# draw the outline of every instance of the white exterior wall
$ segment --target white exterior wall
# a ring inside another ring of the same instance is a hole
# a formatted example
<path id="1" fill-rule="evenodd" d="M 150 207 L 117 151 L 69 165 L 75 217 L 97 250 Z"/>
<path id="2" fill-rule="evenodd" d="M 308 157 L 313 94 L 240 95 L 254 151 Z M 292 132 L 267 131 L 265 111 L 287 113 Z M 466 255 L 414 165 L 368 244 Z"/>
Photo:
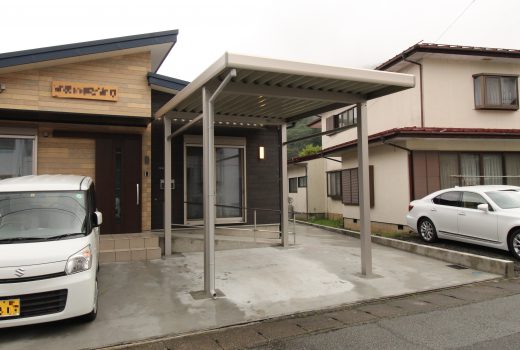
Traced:
<path id="1" fill-rule="evenodd" d="M 520 110 L 514 111 L 492 110 L 477 110 L 474 106 L 474 94 L 473 75 L 480 73 L 515 74 L 520 74 L 520 63 L 506 63 L 495 61 L 484 61 L 480 59 L 451 59 L 427 58 L 423 60 L 424 90 L 424 103 L 425 127 L 479 128 L 520 128 Z"/>
<path id="2" fill-rule="evenodd" d="M 289 192 L 289 196 L 292 200 L 292 204 L 296 212 L 303 213 L 307 211 L 306 204 L 306 196 L 307 188 L 303 188 L 297 187 L 298 193 L 293 193 Z M 288 166 L 288 179 L 300 177 L 305 176 L 305 168 L 303 167 L 303 163 L 298 163 L 298 165 L 290 164 Z"/>
<path id="3" fill-rule="evenodd" d="M 326 213 L 326 205 L 325 201 L 326 195 L 326 177 L 324 176 L 325 170 L 325 159 L 319 158 L 310 161 L 293 164 L 288 164 L 288 178 L 299 177 L 305 176 L 305 165 L 307 168 L 307 187 L 298 187 L 298 193 L 289 193 L 289 197 L 293 199 L 293 205 L 296 211 L 302 213 Z"/>
<path id="4" fill-rule="evenodd" d="M 410 201 L 409 181 L 408 172 L 409 167 L 408 160 L 408 152 L 397 148 L 386 145 L 378 145 L 370 148 L 369 159 L 369 164 L 374 167 L 374 206 L 371 210 L 371 221 L 394 224 L 406 225 L 405 215 L 408 211 L 408 205 Z M 357 157 L 357 151 L 354 149 L 342 154 L 343 161 L 342 165 L 344 169 L 355 168 L 358 166 Z M 359 206 L 343 205 L 343 215 L 345 218 L 360 219 Z"/>
<path id="5" fill-rule="evenodd" d="M 309 213 L 326 213 L 326 178 L 323 174 L 325 173 L 325 167 L 326 159 L 319 158 L 307 162 L 308 172 L 307 184 L 308 198 L 308 207 Z"/>

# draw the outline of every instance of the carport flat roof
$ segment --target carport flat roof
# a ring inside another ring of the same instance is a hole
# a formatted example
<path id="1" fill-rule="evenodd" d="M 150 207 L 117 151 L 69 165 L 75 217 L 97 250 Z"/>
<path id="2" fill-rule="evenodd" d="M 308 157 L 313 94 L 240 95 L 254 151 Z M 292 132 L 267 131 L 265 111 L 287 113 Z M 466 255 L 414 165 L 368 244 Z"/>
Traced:
<path id="1" fill-rule="evenodd" d="M 180 117 L 188 120 L 202 114 L 202 88 L 206 87 L 213 91 L 233 68 L 238 73 L 225 88 L 215 104 L 215 120 L 231 118 L 265 124 L 279 124 L 332 110 L 349 105 L 362 102 L 414 87 L 416 78 L 412 75 L 363 69 L 336 67 L 226 53 L 155 113 L 155 117 Z"/>

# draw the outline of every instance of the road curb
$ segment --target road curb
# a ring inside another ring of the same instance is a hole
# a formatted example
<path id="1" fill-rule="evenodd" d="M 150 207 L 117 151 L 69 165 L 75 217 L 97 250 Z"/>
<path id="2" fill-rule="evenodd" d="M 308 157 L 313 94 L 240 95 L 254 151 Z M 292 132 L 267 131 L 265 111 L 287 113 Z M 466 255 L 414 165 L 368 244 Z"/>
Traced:
<path id="1" fill-rule="evenodd" d="M 514 262 L 507 260 L 492 258 L 469 253 L 460 252 L 442 248 L 435 247 L 389 238 L 371 235 L 371 241 L 377 244 L 386 246 L 439 260 L 485 272 L 502 275 L 509 278 L 514 277 Z M 359 238 L 361 233 L 345 229 L 337 228 L 296 220 L 297 223 L 317 227 L 329 231 L 340 233 L 352 237 Z"/>

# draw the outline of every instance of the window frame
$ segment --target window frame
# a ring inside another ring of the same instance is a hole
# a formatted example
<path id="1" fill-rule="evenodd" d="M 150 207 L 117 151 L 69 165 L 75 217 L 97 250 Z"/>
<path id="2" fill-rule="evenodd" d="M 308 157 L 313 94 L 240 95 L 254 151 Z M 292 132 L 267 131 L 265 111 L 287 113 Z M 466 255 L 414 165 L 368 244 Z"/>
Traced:
<path id="1" fill-rule="evenodd" d="M 345 186 L 347 186 L 346 182 L 346 178 L 342 176 L 342 180 L 341 184 L 342 190 L 342 203 L 345 205 L 355 206 L 359 206 L 359 201 L 360 197 L 359 190 L 359 174 L 358 167 L 355 168 L 343 169 L 341 173 L 350 172 L 349 177 L 351 181 L 348 185 L 350 188 L 351 193 L 357 192 L 357 202 L 352 199 L 355 196 L 351 196 L 351 200 L 347 201 L 344 195 L 344 191 L 343 190 Z M 374 173 L 374 166 L 369 164 L 369 180 L 370 202 L 370 208 L 373 208 L 375 205 L 375 196 Z M 357 187 L 352 182 L 352 173 L 356 171 L 357 181 Z"/>
<path id="2" fill-rule="evenodd" d="M 298 179 L 297 183 L 298 182 L 297 184 L 298 188 L 307 188 L 307 176 L 301 176 L 296 178 Z"/>
<path id="3" fill-rule="evenodd" d="M 245 138 L 239 137 L 215 136 L 215 153 L 217 148 L 233 148 L 242 149 L 242 164 L 241 169 L 243 182 L 242 187 L 242 202 L 244 207 L 241 211 L 243 216 L 230 218 L 220 218 L 216 217 L 216 224 L 243 223 L 247 223 L 248 216 L 246 207 L 247 203 L 247 151 Z M 188 219 L 188 215 L 187 170 L 187 151 L 188 147 L 199 147 L 203 148 L 202 140 L 202 136 L 198 135 L 184 135 L 183 150 L 183 204 L 184 214 L 183 212 L 184 225 L 200 225 L 204 223 L 204 219 Z"/>
<path id="4" fill-rule="evenodd" d="M 519 102 L 518 79 L 519 75 L 513 74 L 484 73 L 483 73 L 473 74 L 473 86 L 474 106 L 476 110 L 510 110 L 515 111 L 519 109 Z M 501 104 L 497 105 L 489 104 L 487 103 L 486 84 L 486 80 L 489 78 L 500 78 L 500 100 L 502 100 L 502 78 L 515 78 L 516 100 L 516 104 L 512 105 L 507 105 Z M 480 85 L 480 99 L 481 103 L 477 105 L 476 93 L 475 89 L 478 82 Z"/>
<path id="5" fill-rule="evenodd" d="M 298 193 L 298 177 L 292 177 L 288 179 L 288 187 L 289 193 Z M 293 184 L 293 186 L 290 185 Z"/>
<path id="6" fill-rule="evenodd" d="M 507 177 L 511 175 L 507 173 L 506 155 L 516 155 L 520 157 L 520 152 L 516 151 L 470 151 L 466 152 L 446 151 L 438 151 L 439 158 L 441 154 L 455 154 L 457 157 L 457 162 L 458 172 L 460 176 L 461 170 L 461 154 L 473 154 L 479 156 L 479 170 L 478 185 L 487 185 L 483 182 L 485 181 L 484 170 L 484 155 L 489 154 L 499 155 L 501 157 L 502 173 L 501 181 L 500 185 L 508 185 Z M 469 186 L 463 183 L 463 178 L 458 177 L 456 186 Z M 452 187 L 447 187 L 443 188 L 439 180 L 440 189 L 447 189 Z M 439 160 L 439 174 L 441 170 L 441 164 Z"/>
<path id="7" fill-rule="evenodd" d="M 29 175 L 37 175 L 37 171 L 38 167 L 37 166 L 38 137 L 36 133 L 29 132 L 28 134 L 17 133 L 17 134 L 4 133 L 4 129 L 3 131 L 1 127 L 0 130 L 0 139 L 30 139 L 33 141 L 32 154 L 32 174 Z"/>
<path id="8" fill-rule="evenodd" d="M 341 200 L 342 198 L 342 170 L 335 170 L 331 171 L 327 171 L 327 197 L 333 199 L 337 200 Z M 331 180 L 330 177 L 334 175 L 334 176 L 338 176 L 340 177 L 339 186 L 339 193 L 331 194 L 330 189 L 330 184 Z"/>

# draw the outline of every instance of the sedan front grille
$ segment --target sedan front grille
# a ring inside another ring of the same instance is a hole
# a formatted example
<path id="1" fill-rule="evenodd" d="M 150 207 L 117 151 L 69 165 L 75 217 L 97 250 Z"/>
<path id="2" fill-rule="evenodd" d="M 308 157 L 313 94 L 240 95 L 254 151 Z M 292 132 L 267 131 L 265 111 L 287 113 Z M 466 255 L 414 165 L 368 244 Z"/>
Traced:
<path id="1" fill-rule="evenodd" d="M 4 320 L 38 316 L 62 312 L 65 308 L 67 299 L 68 292 L 65 288 L 61 290 L 30 294 L 10 296 L 0 296 L 0 300 L 13 299 L 20 299 L 20 316 L 0 318 L 0 322 Z"/>

